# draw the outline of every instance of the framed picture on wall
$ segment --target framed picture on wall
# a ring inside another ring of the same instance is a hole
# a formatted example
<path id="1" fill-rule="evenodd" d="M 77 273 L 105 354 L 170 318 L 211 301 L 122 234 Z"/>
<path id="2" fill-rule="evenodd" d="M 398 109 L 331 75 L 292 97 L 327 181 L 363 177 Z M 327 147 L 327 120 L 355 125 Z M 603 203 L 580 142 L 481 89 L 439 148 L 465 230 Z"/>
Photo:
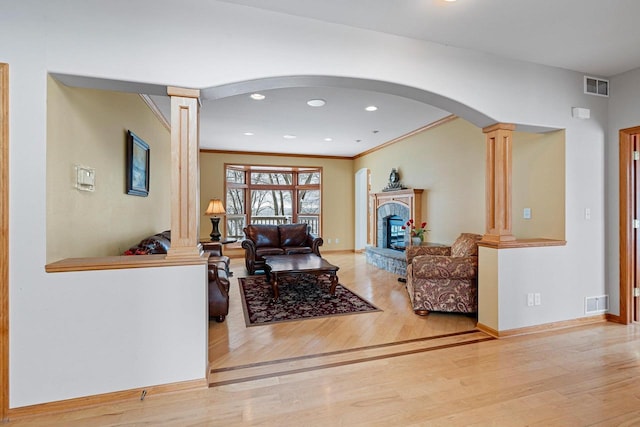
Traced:
<path id="1" fill-rule="evenodd" d="M 126 164 L 126 172 L 127 194 L 145 197 L 148 196 L 149 190 L 150 164 L 150 150 L 149 145 L 129 130 L 127 133 Z"/>

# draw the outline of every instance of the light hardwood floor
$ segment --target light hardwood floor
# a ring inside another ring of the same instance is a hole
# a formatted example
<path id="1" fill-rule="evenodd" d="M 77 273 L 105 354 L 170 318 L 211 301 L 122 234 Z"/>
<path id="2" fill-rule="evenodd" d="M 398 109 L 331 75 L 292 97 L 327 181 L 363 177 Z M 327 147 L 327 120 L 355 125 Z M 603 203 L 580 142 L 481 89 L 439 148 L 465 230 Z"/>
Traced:
<path id="1" fill-rule="evenodd" d="M 434 313 L 428 317 L 419 317 L 412 312 L 404 283 L 398 282 L 398 276 L 367 264 L 364 254 L 345 253 L 329 254 L 323 255 L 332 263 L 340 267 L 338 274 L 340 283 L 374 304 L 383 311 L 258 326 L 246 327 L 237 278 L 247 275 L 243 259 L 232 259 L 232 270 L 229 317 L 222 323 L 211 322 L 209 330 L 209 357 L 212 368 L 223 368 L 258 362 L 329 352 L 471 330 L 475 328 L 476 320 L 473 316 L 458 314 Z"/>
<path id="2" fill-rule="evenodd" d="M 133 400 L 63 413 L 21 419 L 8 424 L 19 426 L 109 426 L 113 425 L 220 426 L 260 425 L 265 426 L 427 426 L 435 425 L 520 426 L 640 426 L 640 326 L 603 323 L 532 335 L 466 343 L 459 346 L 445 346 L 389 358 L 375 358 L 367 361 L 197 390 L 146 396 L 145 401 Z M 305 352 L 297 347 L 308 346 L 312 351 L 348 348 L 351 339 L 361 344 L 373 344 L 411 337 L 410 326 L 440 322 L 437 316 L 413 319 L 400 310 L 400 306 L 409 307 L 395 276 L 372 270 L 355 255 L 338 255 L 345 272 L 340 281 L 389 312 L 390 317 L 380 322 L 370 321 L 378 335 L 359 325 L 355 333 L 336 332 L 340 325 L 330 328 L 320 322 L 297 337 L 305 344 L 296 347 L 291 343 L 293 330 L 268 331 L 270 327 L 254 327 L 243 333 L 235 311 L 240 306 L 234 304 L 227 324 L 211 325 L 212 346 L 224 344 L 245 363 L 258 360 L 270 360 Z M 346 281 L 348 268 L 353 268 L 354 282 L 369 280 L 372 288 L 369 295 Z M 220 351 L 214 365 L 233 366 L 232 358 Z M 370 313 L 342 317 L 356 322 Z M 324 340 L 324 335 L 338 333 L 335 343 Z M 229 330 L 228 339 L 217 336 L 222 330 Z M 388 301 L 380 295 L 389 293 Z M 455 316 L 445 316 L 446 323 Z"/>

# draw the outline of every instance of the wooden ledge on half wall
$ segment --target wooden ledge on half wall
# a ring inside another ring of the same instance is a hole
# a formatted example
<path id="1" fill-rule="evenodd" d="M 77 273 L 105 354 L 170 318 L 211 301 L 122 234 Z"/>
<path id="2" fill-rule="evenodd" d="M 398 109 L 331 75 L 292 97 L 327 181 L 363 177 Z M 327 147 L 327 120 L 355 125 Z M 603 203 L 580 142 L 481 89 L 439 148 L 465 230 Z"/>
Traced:
<path id="1" fill-rule="evenodd" d="M 88 258 L 68 258 L 45 265 L 45 272 L 50 273 L 82 271 L 103 270 L 161 267 L 207 264 L 207 255 L 187 260 L 183 259 L 177 260 L 167 259 L 165 254 L 157 254 L 155 255 L 139 255 L 98 257 Z"/>
<path id="2" fill-rule="evenodd" d="M 560 240 L 544 238 L 529 238 L 527 239 L 519 239 L 508 241 L 499 242 L 481 241 L 477 244 L 480 246 L 497 249 L 541 247 L 552 246 L 566 246 L 566 240 Z"/>

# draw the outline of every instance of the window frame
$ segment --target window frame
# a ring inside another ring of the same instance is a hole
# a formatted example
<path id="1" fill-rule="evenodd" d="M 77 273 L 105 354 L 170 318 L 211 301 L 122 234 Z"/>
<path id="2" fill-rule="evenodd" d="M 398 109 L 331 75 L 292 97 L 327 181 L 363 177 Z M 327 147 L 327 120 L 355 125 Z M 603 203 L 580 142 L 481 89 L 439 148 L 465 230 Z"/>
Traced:
<path id="1" fill-rule="evenodd" d="M 245 212 L 241 214 L 226 214 L 229 215 L 243 215 L 245 225 L 251 223 L 251 196 L 252 190 L 264 191 L 273 190 L 292 191 L 292 214 L 291 221 L 294 223 L 298 222 L 299 216 L 299 192 L 306 190 L 317 190 L 320 196 L 319 198 L 320 208 L 317 217 L 317 230 L 312 231 L 319 236 L 322 234 L 323 202 L 323 168 L 314 166 L 285 166 L 225 163 L 223 172 L 224 176 L 224 185 L 225 203 L 227 199 L 229 190 L 236 189 L 240 189 L 244 191 L 243 207 Z M 251 174 L 258 171 L 265 173 L 292 173 L 292 184 L 275 185 L 273 184 L 251 184 Z M 301 173 L 319 173 L 319 184 L 297 184 Z M 244 183 L 229 182 L 227 179 L 227 173 L 229 169 L 244 173 Z M 227 236 L 228 225 L 224 231 L 227 238 L 231 237 L 235 237 L 240 240 L 244 239 L 244 236 Z M 304 217 L 315 216 L 314 214 L 303 214 Z"/>

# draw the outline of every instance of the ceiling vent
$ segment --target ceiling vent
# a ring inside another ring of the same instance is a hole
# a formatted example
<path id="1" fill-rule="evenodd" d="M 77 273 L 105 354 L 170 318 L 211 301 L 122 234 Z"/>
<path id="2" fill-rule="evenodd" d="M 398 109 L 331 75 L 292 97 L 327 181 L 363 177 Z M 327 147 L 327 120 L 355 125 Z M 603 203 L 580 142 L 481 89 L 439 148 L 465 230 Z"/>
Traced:
<path id="1" fill-rule="evenodd" d="M 594 77 L 584 76 L 584 93 L 599 96 L 609 97 L 609 81 L 607 80 L 596 78 Z"/>

